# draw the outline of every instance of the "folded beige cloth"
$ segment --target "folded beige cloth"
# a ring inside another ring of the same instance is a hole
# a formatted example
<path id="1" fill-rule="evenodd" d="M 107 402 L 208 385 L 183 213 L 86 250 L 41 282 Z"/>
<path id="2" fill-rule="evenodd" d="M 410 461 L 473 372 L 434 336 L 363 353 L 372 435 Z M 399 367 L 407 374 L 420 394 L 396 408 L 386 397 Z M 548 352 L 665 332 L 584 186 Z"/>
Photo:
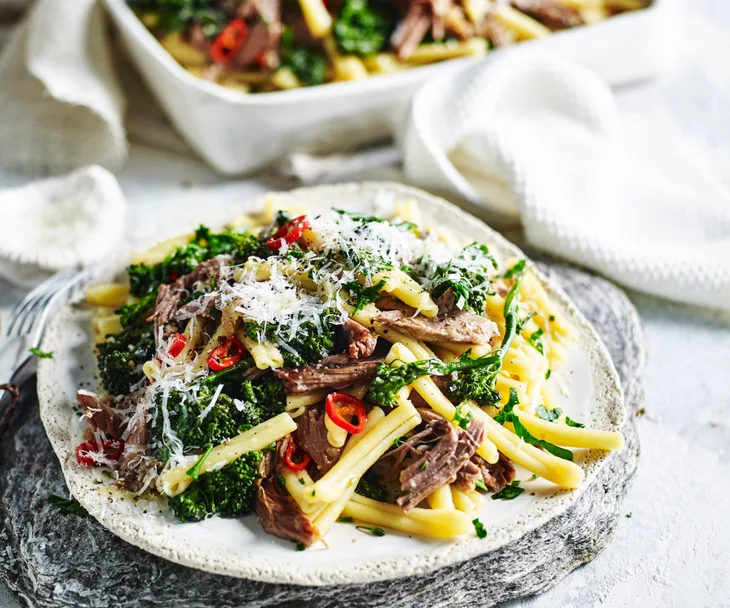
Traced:
<path id="1" fill-rule="evenodd" d="M 112 170 L 120 167 L 127 155 L 127 144 L 123 124 L 125 101 L 115 73 L 103 19 L 103 8 L 94 0 L 38 0 L 30 11 L 25 20 L 11 35 L 0 57 L 0 167 L 13 170 L 56 173 L 95 162 Z"/>

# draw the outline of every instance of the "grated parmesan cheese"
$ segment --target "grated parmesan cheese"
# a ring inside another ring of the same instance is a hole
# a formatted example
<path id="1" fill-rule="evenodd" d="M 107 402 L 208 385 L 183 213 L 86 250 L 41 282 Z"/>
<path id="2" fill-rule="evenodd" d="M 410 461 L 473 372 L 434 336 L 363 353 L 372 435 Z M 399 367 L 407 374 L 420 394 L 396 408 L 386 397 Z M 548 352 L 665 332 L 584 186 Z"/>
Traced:
<path id="1" fill-rule="evenodd" d="M 223 388 L 223 384 L 219 384 L 216 389 L 208 405 L 201 412 L 198 417 L 200 421 L 204 420 L 207 416 L 212 410 L 214 408 Z"/>

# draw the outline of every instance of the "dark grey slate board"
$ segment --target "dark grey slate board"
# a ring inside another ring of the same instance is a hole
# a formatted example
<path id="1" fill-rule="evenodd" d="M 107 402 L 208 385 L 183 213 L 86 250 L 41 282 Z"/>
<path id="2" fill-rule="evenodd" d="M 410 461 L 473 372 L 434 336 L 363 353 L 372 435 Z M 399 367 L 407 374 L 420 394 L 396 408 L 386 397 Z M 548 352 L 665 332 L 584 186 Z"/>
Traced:
<path id="1" fill-rule="evenodd" d="M 624 430 L 627 448 L 613 455 L 596 480 L 568 512 L 525 537 L 491 554 L 425 575 L 373 584 L 318 588 L 266 584 L 213 575 L 179 566 L 148 554 L 116 538 L 94 520 L 63 514 L 45 500 L 51 494 L 68 496 L 60 468 L 40 422 L 35 391 L 26 386 L 22 404 L 8 432 L 0 440 L 0 578 L 26 605 L 44 607 L 211 607 L 224 608 L 238 606 L 286 608 L 290 606 L 355 607 L 491 606 L 495 603 L 544 591 L 556 584 L 573 569 L 591 560 L 609 541 L 620 515 L 620 505 L 637 467 L 639 448 L 633 415 L 643 402 L 641 381 L 644 365 L 644 341 L 637 313 L 624 294 L 608 282 L 565 265 L 543 262 L 539 265 L 565 289 L 602 336 L 616 364 L 624 389 L 629 413 Z"/>

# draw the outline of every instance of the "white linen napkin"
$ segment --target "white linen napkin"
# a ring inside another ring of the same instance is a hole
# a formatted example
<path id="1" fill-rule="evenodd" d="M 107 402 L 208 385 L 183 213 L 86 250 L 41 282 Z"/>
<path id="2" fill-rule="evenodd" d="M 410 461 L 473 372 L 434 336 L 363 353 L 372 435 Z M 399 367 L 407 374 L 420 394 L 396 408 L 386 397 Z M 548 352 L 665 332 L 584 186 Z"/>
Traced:
<path id="1" fill-rule="evenodd" d="M 666 115 L 649 110 L 621 117 L 611 90 L 592 73 L 557 56 L 519 48 L 496 59 L 470 66 L 428 84 L 416 94 L 402 141 L 405 172 L 410 181 L 425 187 L 458 194 L 495 211 L 521 218 L 528 242 L 541 249 L 597 271 L 626 286 L 674 300 L 730 310 L 730 194 L 718 180 L 690 155 L 681 134 Z"/>
<path id="2" fill-rule="evenodd" d="M 3 233 L 0 243 L 0 275 L 14 283 L 25 286 L 36 284 L 53 272 L 78 265 L 89 265 L 104 259 L 118 246 L 122 239 L 127 208 L 126 200 L 115 177 L 101 166 L 87 166 L 66 175 L 33 182 L 22 187 L 0 190 L 0 211 Z"/>

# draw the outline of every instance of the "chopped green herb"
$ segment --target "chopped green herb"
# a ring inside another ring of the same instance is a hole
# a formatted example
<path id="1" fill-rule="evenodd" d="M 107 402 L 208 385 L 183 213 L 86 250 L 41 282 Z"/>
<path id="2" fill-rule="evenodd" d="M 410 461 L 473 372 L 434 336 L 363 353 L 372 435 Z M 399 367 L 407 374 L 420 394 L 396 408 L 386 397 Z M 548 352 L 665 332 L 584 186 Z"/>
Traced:
<path id="1" fill-rule="evenodd" d="M 300 542 L 297 542 L 296 545 L 296 551 L 304 551 L 306 548 L 304 544 Z"/>
<path id="2" fill-rule="evenodd" d="M 53 358 L 53 352 L 45 352 L 35 347 L 31 347 L 29 350 L 30 353 L 35 356 L 39 358 L 47 359 L 48 358 Z"/>
<path id="3" fill-rule="evenodd" d="M 502 411 L 497 414 L 494 419 L 499 423 L 503 425 L 507 422 L 510 422 L 514 406 L 519 404 L 519 398 L 515 388 L 510 388 L 508 401 L 503 408 Z"/>
<path id="4" fill-rule="evenodd" d="M 549 317 L 549 321 L 551 322 L 555 321 L 556 318 L 555 315 L 550 315 Z"/>
<path id="5" fill-rule="evenodd" d="M 425 470 L 428 468 L 429 464 L 427 461 L 425 461 L 419 466 L 420 470 Z"/>
<path id="6" fill-rule="evenodd" d="M 632 512 L 631 512 L 627 514 L 626 513 L 626 518 L 632 518 Z"/>
<path id="7" fill-rule="evenodd" d="M 378 364 L 376 375 L 371 384 L 367 395 L 377 403 L 384 405 L 394 405 L 396 393 L 402 388 L 411 384 L 418 378 L 429 375 L 447 376 L 457 372 L 485 366 L 494 366 L 500 357 L 492 353 L 476 358 L 469 358 L 469 350 L 456 361 L 448 363 L 444 363 L 435 359 L 426 359 L 404 364 L 400 366 L 389 365 L 385 363 Z"/>
<path id="8" fill-rule="evenodd" d="M 462 406 L 458 406 L 455 410 L 453 419 L 462 429 L 466 430 L 473 417 L 473 413 L 467 410 L 465 413 L 462 409 Z"/>
<path id="9" fill-rule="evenodd" d="M 86 517 L 88 514 L 87 510 L 75 499 L 67 499 L 54 495 L 50 495 L 48 498 L 48 502 L 57 506 L 62 512 L 69 513 L 82 517 Z"/>
<path id="10" fill-rule="evenodd" d="M 354 521 L 355 520 L 351 517 L 347 516 L 340 516 L 337 521 L 341 523 L 353 523 Z"/>
<path id="11" fill-rule="evenodd" d="M 573 427 L 580 428 L 585 428 L 585 425 L 579 422 L 574 421 L 567 416 L 566 415 L 565 420 L 566 425 Z"/>
<path id="12" fill-rule="evenodd" d="M 529 336 L 528 341 L 539 353 L 544 355 L 544 345 L 542 339 L 544 332 L 541 327 Z"/>
<path id="13" fill-rule="evenodd" d="M 304 478 L 300 478 L 299 481 L 299 482 L 301 485 L 305 485 L 306 483 Z"/>
<path id="14" fill-rule="evenodd" d="M 516 263 L 501 275 L 505 278 L 515 278 L 519 276 L 523 272 L 525 268 L 526 262 L 525 260 L 521 260 Z"/>
<path id="15" fill-rule="evenodd" d="M 405 440 L 401 437 L 394 439 L 393 444 L 394 447 L 399 447 L 403 444 Z"/>
<path id="16" fill-rule="evenodd" d="M 545 375 L 545 380 L 547 380 L 551 377 L 552 371 L 549 367 Z"/>
<path id="17" fill-rule="evenodd" d="M 524 491 L 524 489 L 520 487 L 520 481 L 515 480 L 510 484 L 506 486 L 500 491 L 492 495 L 491 498 L 494 500 L 500 499 L 505 500 L 512 500 L 521 495 Z"/>
<path id="18" fill-rule="evenodd" d="M 550 422 L 554 422 L 559 419 L 562 413 L 562 409 L 560 408 L 550 409 L 546 408 L 543 404 L 539 404 L 536 409 L 536 413 L 539 418 Z"/>
<path id="19" fill-rule="evenodd" d="M 538 475 L 533 473 L 530 479 L 531 480 L 535 480 L 539 478 L 539 476 Z"/>
<path id="20" fill-rule="evenodd" d="M 513 414 L 512 417 L 512 423 L 514 427 L 516 435 L 526 443 L 538 446 L 558 457 L 567 460 L 573 460 L 573 453 L 569 450 L 558 446 L 541 439 L 534 437 L 521 422 L 518 417 Z"/>
<path id="21" fill-rule="evenodd" d="M 517 334 L 521 334 L 524 328 L 529 321 L 531 319 L 537 314 L 534 310 L 533 312 L 529 313 L 526 317 L 518 322 L 517 327 Z"/>
<path id="22" fill-rule="evenodd" d="M 367 533 L 373 536 L 380 537 L 384 536 L 385 532 L 382 528 L 376 527 L 371 527 L 360 525 L 354 527 L 358 530 Z"/>
<path id="23" fill-rule="evenodd" d="M 456 307 L 460 310 L 473 310 L 478 314 L 483 314 L 485 309 L 487 296 L 492 293 L 490 271 L 497 268 L 496 262 L 486 246 L 475 242 L 463 248 L 459 255 L 447 263 L 437 267 L 433 274 L 430 284 L 430 292 L 433 299 L 438 298 L 451 288 L 454 295 Z"/>
<path id="24" fill-rule="evenodd" d="M 488 491 L 488 489 L 483 480 L 484 479 L 478 479 L 474 482 L 476 487 L 485 491 Z"/>
<path id="25" fill-rule="evenodd" d="M 518 416 L 513 413 L 514 406 L 519 404 L 518 396 L 515 388 L 510 388 L 510 397 L 502 411 L 495 416 L 494 420 L 503 425 L 506 423 L 512 423 L 516 435 L 528 444 L 539 446 L 556 456 L 568 460 L 573 460 L 573 454 L 571 451 L 534 437 L 521 422 Z"/>
<path id="26" fill-rule="evenodd" d="M 346 283 L 344 286 L 348 291 L 352 300 L 357 303 L 354 310 L 350 317 L 356 314 L 366 306 L 374 302 L 379 298 L 381 292 L 386 284 L 386 280 L 383 279 L 376 284 L 368 287 L 355 282 Z"/>
<path id="27" fill-rule="evenodd" d="M 209 445 L 204 452 L 196 462 L 190 469 L 186 471 L 186 474 L 196 480 L 199 478 L 203 464 L 214 448 L 212 445 Z"/>
<path id="28" fill-rule="evenodd" d="M 284 487 L 286 487 L 286 481 L 284 477 L 282 476 L 280 476 L 279 479 L 279 483 Z"/>
<path id="29" fill-rule="evenodd" d="M 477 537 L 481 539 L 486 538 L 487 532 L 484 526 L 481 521 L 476 517 L 472 522 L 474 526 Z"/>

